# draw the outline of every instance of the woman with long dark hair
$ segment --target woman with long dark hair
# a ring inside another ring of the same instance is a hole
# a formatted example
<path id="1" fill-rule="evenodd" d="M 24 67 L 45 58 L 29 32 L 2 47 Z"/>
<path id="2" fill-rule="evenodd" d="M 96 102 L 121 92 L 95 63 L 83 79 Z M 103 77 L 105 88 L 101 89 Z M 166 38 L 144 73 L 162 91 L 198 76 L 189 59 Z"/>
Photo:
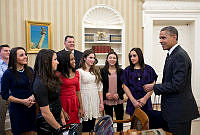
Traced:
<path id="1" fill-rule="evenodd" d="M 100 116 L 101 116 L 100 112 L 104 110 L 103 100 L 102 85 L 100 72 L 96 69 L 95 64 L 95 55 L 94 51 L 89 49 L 84 51 L 82 58 L 79 65 L 80 69 L 78 69 L 80 77 L 80 88 L 83 105 L 83 109 L 85 113 L 83 118 L 82 127 L 83 125 L 82 131 L 85 132 L 89 132 L 93 130 L 94 130 L 95 120 Z"/>
<path id="2" fill-rule="evenodd" d="M 66 121 L 67 124 L 74 123 L 80 123 L 80 118 L 83 117 L 84 113 L 83 112 L 82 101 L 80 91 L 79 77 L 79 73 L 75 68 L 75 59 L 73 54 L 69 51 L 62 51 L 58 57 L 59 64 L 57 70 L 61 73 L 58 73 L 58 75 L 62 82 L 61 89 L 61 94 L 60 94 L 62 106 L 64 110 L 69 116 L 69 120 Z"/>
<path id="3" fill-rule="evenodd" d="M 31 84 L 33 77 L 33 70 L 29 67 L 27 66 L 28 60 L 28 58 L 25 49 L 21 47 L 18 47 L 11 49 L 9 59 L 8 68 L 3 75 L 1 85 L 1 94 L 3 99 L 10 101 L 9 108 L 9 112 L 11 124 L 11 128 L 13 135 L 33 135 L 35 130 L 36 130 L 35 117 L 35 113 L 36 111 L 34 99 L 33 92 L 31 88 Z"/>
<path id="4" fill-rule="evenodd" d="M 113 109 L 114 107 L 115 115 L 117 120 L 123 120 L 124 113 L 123 102 L 123 97 L 124 91 L 122 87 L 122 82 L 120 79 L 121 74 L 123 70 L 120 68 L 118 60 L 118 55 L 113 51 L 111 51 L 107 56 L 106 58 L 105 65 L 101 70 L 101 74 L 103 85 L 103 96 L 104 104 L 105 114 L 110 115 L 112 118 L 113 116 Z M 123 123 L 118 123 L 117 126 L 117 131 L 123 131 Z"/>
<path id="5" fill-rule="evenodd" d="M 43 49 L 38 52 L 35 62 L 34 69 L 35 74 L 34 77 L 33 89 L 35 97 L 40 109 L 40 111 L 37 117 L 37 129 L 38 135 L 52 135 L 57 134 L 61 131 L 62 125 L 66 125 L 63 113 L 60 98 L 60 88 L 61 82 L 59 78 L 56 74 L 57 65 L 59 64 L 57 60 L 57 56 L 55 52 L 55 51 L 48 49 Z"/>
<path id="6" fill-rule="evenodd" d="M 123 83 L 123 88 L 128 98 L 126 109 L 126 113 L 130 115 L 131 116 L 133 115 L 135 108 L 140 108 L 144 111 L 147 112 L 150 110 L 152 110 L 152 105 L 151 98 L 152 92 L 148 92 L 148 93 L 144 91 L 143 86 L 146 84 L 155 83 L 155 82 L 157 79 L 157 75 L 152 67 L 144 63 L 143 53 L 142 52 L 140 48 L 132 48 L 129 54 L 129 59 L 130 65 L 124 69 L 123 73 L 122 74 L 121 79 Z"/>

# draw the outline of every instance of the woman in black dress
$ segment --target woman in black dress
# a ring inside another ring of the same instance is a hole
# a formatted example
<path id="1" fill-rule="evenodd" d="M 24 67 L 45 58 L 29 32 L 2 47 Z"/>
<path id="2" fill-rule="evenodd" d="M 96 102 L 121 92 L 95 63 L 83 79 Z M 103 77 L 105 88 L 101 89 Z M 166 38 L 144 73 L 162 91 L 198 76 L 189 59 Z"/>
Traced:
<path id="1" fill-rule="evenodd" d="M 28 58 L 24 48 L 20 47 L 18 47 L 11 49 L 11 50 L 9 58 L 8 68 L 3 75 L 1 85 L 1 94 L 3 99 L 10 101 L 9 108 L 9 112 L 11 124 L 11 128 L 13 135 L 33 135 L 36 128 L 35 121 L 36 111 L 34 99 L 33 92 L 31 88 L 31 83 L 33 75 L 33 70 L 29 67 L 27 66 L 28 60 Z"/>
<path id="2" fill-rule="evenodd" d="M 34 69 L 35 74 L 34 78 L 33 89 L 36 100 L 40 108 L 40 111 L 37 117 L 37 129 L 38 135 L 50 135 L 59 134 L 60 131 L 62 126 L 66 124 L 62 110 L 60 98 L 60 86 L 61 82 L 58 76 L 56 76 L 56 71 L 58 63 L 57 58 L 55 51 L 48 49 L 43 49 L 41 50 L 40 50 L 36 58 Z"/>

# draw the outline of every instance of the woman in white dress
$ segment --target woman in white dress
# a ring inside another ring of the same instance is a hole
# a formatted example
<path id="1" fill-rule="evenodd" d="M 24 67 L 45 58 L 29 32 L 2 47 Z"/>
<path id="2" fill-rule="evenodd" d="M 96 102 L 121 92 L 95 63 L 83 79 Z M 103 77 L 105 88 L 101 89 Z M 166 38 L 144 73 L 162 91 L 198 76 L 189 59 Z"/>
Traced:
<path id="1" fill-rule="evenodd" d="M 97 118 L 101 116 L 101 114 L 100 112 L 104 110 L 103 100 L 102 85 L 100 73 L 96 68 L 95 65 L 95 54 L 93 50 L 85 50 L 83 54 L 82 58 L 79 65 L 80 69 L 78 69 L 80 77 L 80 88 L 83 106 L 83 108 L 85 112 L 85 114 L 83 118 L 82 127 L 83 125 L 82 131 L 85 132 L 90 132 L 94 129 L 96 117 Z"/>

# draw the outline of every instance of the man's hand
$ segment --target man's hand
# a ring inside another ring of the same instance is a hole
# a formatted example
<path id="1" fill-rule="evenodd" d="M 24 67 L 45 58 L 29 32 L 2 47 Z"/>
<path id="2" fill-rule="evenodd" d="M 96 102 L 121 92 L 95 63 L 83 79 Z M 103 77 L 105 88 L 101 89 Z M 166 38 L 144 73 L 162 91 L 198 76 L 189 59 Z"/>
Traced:
<path id="1" fill-rule="evenodd" d="M 145 92 L 149 92 L 153 90 L 153 88 L 154 84 L 147 84 L 143 86 Z"/>

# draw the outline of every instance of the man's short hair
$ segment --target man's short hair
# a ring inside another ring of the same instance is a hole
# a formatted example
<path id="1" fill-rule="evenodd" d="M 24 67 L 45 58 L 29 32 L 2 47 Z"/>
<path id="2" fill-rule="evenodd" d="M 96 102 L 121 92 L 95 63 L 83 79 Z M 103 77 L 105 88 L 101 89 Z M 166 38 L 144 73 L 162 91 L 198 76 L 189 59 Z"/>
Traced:
<path id="1" fill-rule="evenodd" d="M 175 27 L 171 26 L 169 26 L 162 28 L 161 31 L 167 31 L 168 34 L 172 36 L 175 35 L 177 36 L 177 39 L 176 39 L 178 42 L 178 31 Z"/>
<path id="2" fill-rule="evenodd" d="M 67 41 L 67 38 L 73 38 L 74 40 L 74 36 L 68 35 L 65 37 L 65 41 Z"/>
<path id="3" fill-rule="evenodd" d="M 2 44 L 4 45 L 0 45 L 0 51 L 1 53 L 1 49 L 4 47 L 9 47 L 9 48 L 11 47 L 7 44 Z"/>

